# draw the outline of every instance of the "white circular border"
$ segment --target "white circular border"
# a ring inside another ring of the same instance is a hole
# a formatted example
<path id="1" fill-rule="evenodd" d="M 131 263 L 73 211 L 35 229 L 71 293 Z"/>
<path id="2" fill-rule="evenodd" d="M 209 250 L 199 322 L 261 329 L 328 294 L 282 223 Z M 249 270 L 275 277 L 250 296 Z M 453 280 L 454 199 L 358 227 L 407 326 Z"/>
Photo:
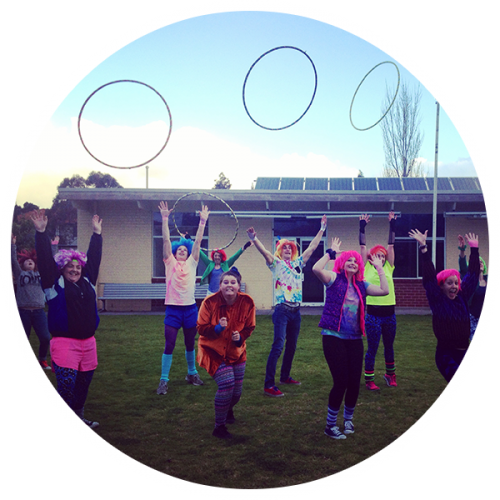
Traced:
<path id="1" fill-rule="evenodd" d="M 397 47 L 372 31 L 347 19 L 316 8 L 272 0 L 224 0 L 185 8 L 158 17 L 133 28 L 104 46 L 73 72 L 48 101 L 33 124 L 19 152 L 7 187 L 1 223 L 3 230 L 2 253 L 6 258 L 10 253 L 10 238 L 13 210 L 22 175 L 23 163 L 42 128 L 55 110 L 77 83 L 105 59 L 127 44 L 155 30 L 180 21 L 208 14 L 243 11 L 262 11 L 296 15 L 320 21 L 345 30 L 369 42 L 382 50 L 398 61 L 418 79 L 437 98 L 459 132 L 468 149 L 481 182 L 488 216 L 490 247 L 494 249 L 500 238 L 498 214 L 492 183 L 481 152 L 468 126 L 453 103 L 430 75 L 406 54 Z M 256 494 L 279 498 L 289 498 L 321 491 L 354 479 L 373 469 L 398 453 L 420 435 L 440 414 L 455 395 L 468 374 L 478 355 L 492 318 L 499 275 L 495 265 L 490 262 L 488 291 L 476 334 L 467 354 L 454 378 L 424 416 L 394 442 L 375 455 L 346 470 L 326 478 L 297 486 L 283 488 L 252 490 L 238 490 L 209 487 L 183 481 L 154 470 L 122 453 L 85 426 L 62 401 L 52 385 L 38 365 L 21 324 L 11 283 L 10 266 L 2 266 L 2 284 L 7 312 L 19 347 L 33 376 L 49 401 L 78 433 L 102 453 L 127 469 L 157 484 L 167 486 L 176 490 L 212 498 L 233 498 L 236 490 L 240 498 L 253 498 Z"/>

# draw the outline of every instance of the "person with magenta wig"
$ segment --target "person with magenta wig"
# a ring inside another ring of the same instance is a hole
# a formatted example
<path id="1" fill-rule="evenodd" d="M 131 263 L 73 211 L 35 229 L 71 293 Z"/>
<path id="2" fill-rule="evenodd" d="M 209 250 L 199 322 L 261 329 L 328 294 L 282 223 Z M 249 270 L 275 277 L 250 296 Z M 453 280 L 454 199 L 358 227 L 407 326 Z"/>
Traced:
<path id="1" fill-rule="evenodd" d="M 432 315 L 432 327 L 437 340 L 435 359 L 438 369 L 447 382 L 451 380 L 461 363 L 468 349 L 470 333 L 470 315 L 468 302 L 476 290 L 478 284 L 480 269 L 479 261 L 478 236 L 472 233 L 464 236 L 470 247 L 470 254 L 468 271 L 462 280 L 458 271 L 454 269 L 446 269 L 436 274 L 436 270 L 429 254 L 426 242 L 428 230 L 422 233 L 417 229 L 409 231 L 409 236 L 419 243 L 423 275 L 422 280 Z"/>
<path id="2" fill-rule="evenodd" d="M 360 215 L 359 228 L 359 235 L 360 253 L 366 266 L 365 271 L 366 280 L 376 285 L 380 284 L 377 270 L 371 263 L 371 257 L 376 256 L 382 261 L 383 269 L 389 285 L 389 294 L 384 296 L 367 296 L 366 326 L 367 350 L 365 356 L 365 385 L 368 390 L 380 390 L 374 381 L 375 375 L 375 360 L 381 337 L 383 342 L 384 349 L 385 369 L 384 380 L 389 387 L 397 387 L 395 369 L 394 344 L 397 324 L 395 310 L 396 301 L 393 277 L 395 266 L 395 253 L 394 249 L 395 239 L 395 226 L 397 218 L 392 210 L 389 214 L 389 233 L 387 248 L 382 245 L 376 245 L 367 252 L 365 228 L 371 218 L 366 214 Z"/>
<path id="3" fill-rule="evenodd" d="M 361 255 L 355 251 L 340 252 L 341 241 L 337 238 L 332 238 L 332 244 L 323 257 L 314 264 L 313 272 L 326 287 L 325 304 L 319 324 L 322 336 L 323 351 L 333 379 L 333 386 L 329 394 L 325 434 L 334 439 L 345 439 L 347 434 L 354 434 L 353 416 L 358 397 L 362 373 L 364 348 L 362 338 L 365 334 L 365 313 L 367 296 L 386 296 L 389 292 L 388 282 L 383 269 L 382 261 L 377 255 L 371 256 L 371 262 L 378 274 L 380 285 L 370 284 L 364 277 L 364 264 Z M 344 400 L 344 432 L 341 432 L 337 424 L 337 419 L 342 402 Z M 326 269 L 330 261 L 334 261 L 333 270 Z"/>
<path id="4" fill-rule="evenodd" d="M 51 334 L 50 349 L 52 368 L 56 376 L 58 393 L 88 427 L 95 428 L 100 424 L 94 421 L 84 418 L 84 407 L 93 375 L 98 363 L 95 333 L 99 324 L 97 305 L 96 286 L 102 254 L 102 221 L 97 214 L 92 217 L 92 227 L 93 231 L 87 253 L 68 249 L 62 249 L 52 256 L 51 242 L 46 233 L 48 219 L 42 212 L 37 211 L 31 216 L 36 230 L 35 244 L 42 287 L 48 304 L 48 326 Z"/>

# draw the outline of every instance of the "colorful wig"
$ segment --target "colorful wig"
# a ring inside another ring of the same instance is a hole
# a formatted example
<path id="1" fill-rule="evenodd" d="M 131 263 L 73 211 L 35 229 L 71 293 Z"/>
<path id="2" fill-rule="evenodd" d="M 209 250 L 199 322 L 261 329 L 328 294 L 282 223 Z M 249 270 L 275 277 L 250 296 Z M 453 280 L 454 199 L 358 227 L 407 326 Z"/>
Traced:
<path id="1" fill-rule="evenodd" d="M 338 256 L 334 262 L 334 266 L 333 271 L 337 274 L 345 270 L 344 269 L 345 264 L 351 257 L 355 257 L 356 261 L 358 265 L 358 271 L 355 276 L 356 276 L 357 281 L 364 281 L 364 269 L 365 269 L 362 257 L 357 251 L 351 250 L 343 252 Z"/>
<path id="2" fill-rule="evenodd" d="M 279 258 L 281 259 L 282 257 L 282 252 L 283 246 L 289 244 L 292 248 L 292 256 L 291 261 L 296 260 L 298 256 L 298 251 L 297 244 L 293 241 L 292 241 L 285 239 L 281 239 L 277 242 L 276 249 L 274 255 Z"/>
<path id="3" fill-rule="evenodd" d="M 381 253 L 387 256 L 387 250 L 384 246 L 380 245 L 377 245 L 370 249 L 369 254 L 370 255 L 372 256 L 378 254 L 376 253 Z"/>
<path id="4" fill-rule="evenodd" d="M 480 261 L 482 262 L 484 267 L 483 270 L 483 276 L 486 276 L 487 274 L 487 266 L 485 260 L 481 257 L 479 257 Z"/>
<path id="5" fill-rule="evenodd" d="M 177 240 L 171 243 L 172 252 L 175 258 L 175 255 L 177 251 L 180 246 L 184 246 L 187 248 L 188 254 L 189 255 L 190 255 L 192 250 L 193 244 L 193 240 L 184 238 L 179 239 L 181 240 Z"/>
<path id="6" fill-rule="evenodd" d="M 37 259 L 36 252 L 33 248 L 32 250 L 22 250 L 22 251 L 18 253 L 18 261 L 21 267 L 22 268 L 26 260 L 33 260 L 35 264 L 36 267 L 37 263 Z"/>
<path id="7" fill-rule="evenodd" d="M 227 260 L 227 256 L 224 250 L 222 249 L 216 249 L 212 251 L 210 256 L 212 261 L 214 260 L 214 255 L 215 253 L 219 253 L 221 256 L 221 262 L 223 262 Z"/>
<path id="8" fill-rule="evenodd" d="M 437 274 L 436 279 L 437 277 L 437 282 L 439 286 L 442 286 L 448 277 L 452 276 L 456 276 L 458 279 L 459 291 L 461 288 L 461 281 L 460 274 L 457 270 L 453 269 L 445 269 Z"/>
<path id="9" fill-rule="evenodd" d="M 74 260 L 83 267 L 85 266 L 87 261 L 87 257 L 84 252 L 80 252 L 75 250 L 61 249 L 55 254 L 54 259 L 56 263 L 59 270 L 61 270 L 70 262 Z"/>

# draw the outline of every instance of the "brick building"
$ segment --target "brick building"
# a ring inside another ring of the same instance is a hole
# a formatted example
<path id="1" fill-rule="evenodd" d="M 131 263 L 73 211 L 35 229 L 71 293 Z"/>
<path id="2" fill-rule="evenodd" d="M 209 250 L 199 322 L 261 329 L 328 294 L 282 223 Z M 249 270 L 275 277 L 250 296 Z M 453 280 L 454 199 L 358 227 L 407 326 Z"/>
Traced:
<path id="1" fill-rule="evenodd" d="M 323 240 L 305 269 L 303 306 L 321 306 L 324 302 L 324 288 L 312 273 L 312 264 L 322 256 L 334 236 L 342 240 L 342 249 L 358 249 L 358 215 L 369 212 L 371 220 L 366 230 L 368 247 L 387 243 L 389 211 L 394 210 L 398 216 L 395 250 L 396 254 L 395 285 L 398 308 L 428 308 L 420 277 L 417 243 L 407 235 L 410 229 L 429 230 L 428 243 L 432 242 L 433 179 L 417 178 L 396 179 L 392 178 L 258 178 L 254 190 L 210 190 L 206 192 L 223 198 L 236 214 L 239 226 L 237 237 L 226 251 L 229 256 L 247 241 L 246 229 L 252 225 L 267 249 L 272 250 L 279 237 L 295 239 L 303 251 L 316 234 L 323 214 L 328 215 L 328 225 Z M 105 283 L 147 283 L 164 282 L 164 269 L 162 261 L 161 226 L 158 204 L 163 199 L 171 206 L 189 190 L 125 189 L 86 189 L 64 188 L 59 190 L 62 198 L 70 200 L 78 210 L 78 248 L 85 251 L 90 237 L 90 219 L 95 212 L 103 218 L 104 247 L 98 289 L 100 296 Z M 480 235 L 480 254 L 488 263 L 488 230 L 484 200 L 478 178 L 438 178 L 436 249 L 436 265 L 438 269 L 458 267 L 457 235 L 474 232 Z M 198 218 L 195 214 L 202 200 L 208 204 L 211 212 L 203 244 L 207 249 L 225 246 L 233 237 L 237 223 L 224 205 L 208 195 L 194 194 L 181 199 L 175 210 L 176 224 L 180 230 L 195 234 Z M 236 263 L 248 291 L 259 309 L 271 309 L 273 293 L 271 275 L 261 255 L 253 248 L 249 248 Z M 148 299 L 108 300 L 105 309 L 112 311 L 148 311 L 162 303 Z M 177 229 L 172 227 L 172 238 L 177 237 Z M 203 267 L 201 263 L 197 274 L 202 275 Z"/>

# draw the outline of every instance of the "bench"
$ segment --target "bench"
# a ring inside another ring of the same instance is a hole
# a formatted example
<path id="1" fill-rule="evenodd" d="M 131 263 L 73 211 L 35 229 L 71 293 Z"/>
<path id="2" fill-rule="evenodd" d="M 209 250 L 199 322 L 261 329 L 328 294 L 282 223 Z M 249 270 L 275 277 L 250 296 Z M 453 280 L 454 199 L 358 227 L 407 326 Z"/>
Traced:
<path id="1" fill-rule="evenodd" d="M 141 299 L 152 300 L 156 299 L 161 300 L 165 300 L 165 283 L 104 283 L 102 295 L 97 298 L 103 302 L 103 310 L 106 311 L 105 304 L 105 300 L 122 300 L 126 299 L 133 300 L 139 300 Z M 206 297 L 208 290 L 208 284 L 204 284 L 196 283 L 195 290 L 195 299 L 197 303 L 202 301 Z M 246 287 L 245 283 L 241 283 L 241 292 L 245 292 Z"/>

